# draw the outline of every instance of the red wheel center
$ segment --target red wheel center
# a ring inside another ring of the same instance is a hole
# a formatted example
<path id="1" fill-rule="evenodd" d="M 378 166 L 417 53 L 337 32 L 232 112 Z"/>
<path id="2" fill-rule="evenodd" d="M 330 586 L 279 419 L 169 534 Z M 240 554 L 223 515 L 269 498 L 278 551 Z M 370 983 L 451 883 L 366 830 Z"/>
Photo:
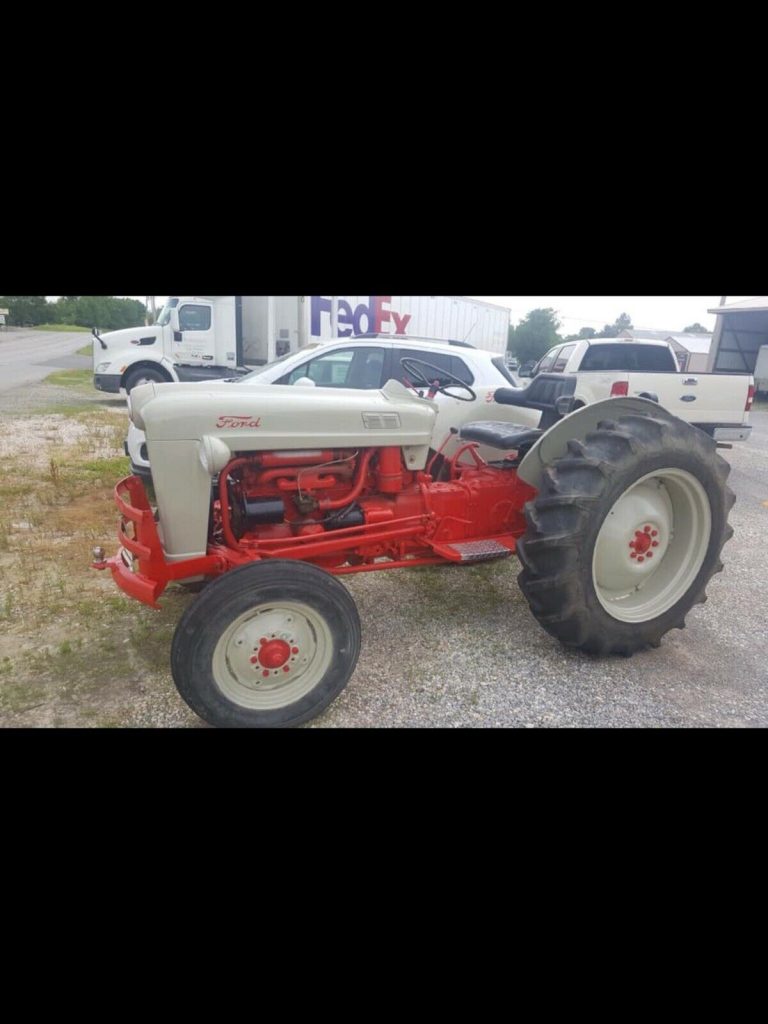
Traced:
<path id="1" fill-rule="evenodd" d="M 653 557 L 653 552 L 649 550 L 652 547 L 659 547 L 659 531 L 650 525 L 645 525 L 643 530 L 636 530 L 634 534 L 634 538 L 630 541 L 629 546 L 631 550 L 630 554 L 630 558 L 635 559 L 639 562 L 644 562 L 646 557 L 649 559 Z"/>
<path id="2" fill-rule="evenodd" d="M 291 653 L 291 649 L 288 643 L 281 639 L 272 639 L 261 645 L 258 654 L 258 661 L 264 668 L 278 668 L 284 665 L 290 657 Z"/>
<path id="3" fill-rule="evenodd" d="M 644 554 L 651 546 L 652 540 L 650 534 L 646 533 L 640 533 L 639 530 L 636 534 L 634 542 L 634 549 L 639 554 Z"/>

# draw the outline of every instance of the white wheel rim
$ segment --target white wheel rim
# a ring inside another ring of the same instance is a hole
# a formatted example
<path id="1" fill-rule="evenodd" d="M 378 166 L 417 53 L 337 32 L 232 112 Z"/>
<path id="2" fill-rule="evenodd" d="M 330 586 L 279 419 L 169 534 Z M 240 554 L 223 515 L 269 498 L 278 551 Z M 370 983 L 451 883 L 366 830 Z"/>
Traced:
<path id="1" fill-rule="evenodd" d="M 685 470 L 669 468 L 650 473 L 633 484 L 616 502 L 604 520 L 595 544 L 592 567 L 594 589 L 600 604 L 614 619 L 629 623 L 647 622 L 658 617 L 672 607 L 687 593 L 703 564 L 711 537 L 711 510 L 705 490 L 699 480 Z"/>
<path id="2" fill-rule="evenodd" d="M 220 637 L 213 654 L 212 669 L 215 682 L 224 696 L 241 707 L 254 710 L 269 710 L 283 708 L 299 701 L 319 683 L 329 668 L 333 654 L 333 637 L 325 619 L 310 606 L 297 602 L 281 601 L 257 606 L 237 618 Z"/>

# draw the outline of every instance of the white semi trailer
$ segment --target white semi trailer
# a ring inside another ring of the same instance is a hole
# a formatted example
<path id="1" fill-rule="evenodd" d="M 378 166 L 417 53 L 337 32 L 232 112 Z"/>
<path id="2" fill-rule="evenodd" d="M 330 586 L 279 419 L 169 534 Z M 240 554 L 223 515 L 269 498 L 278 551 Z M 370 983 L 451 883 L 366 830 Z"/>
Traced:
<path id="1" fill-rule="evenodd" d="M 116 393 L 150 381 L 196 381 L 228 377 L 271 362 L 314 341 L 373 334 L 401 335 L 469 343 L 475 347 L 501 353 L 506 350 L 511 311 L 504 307 L 455 296 L 195 296 L 169 298 L 155 325 L 114 331 L 100 336 L 94 328 L 93 350 L 94 382 L 96 389 Z"/>

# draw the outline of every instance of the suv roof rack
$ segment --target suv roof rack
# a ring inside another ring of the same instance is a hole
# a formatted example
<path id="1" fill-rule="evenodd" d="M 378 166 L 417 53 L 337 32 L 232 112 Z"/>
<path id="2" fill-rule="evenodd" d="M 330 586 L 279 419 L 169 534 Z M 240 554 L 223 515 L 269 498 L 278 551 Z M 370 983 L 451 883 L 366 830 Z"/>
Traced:
<path id="1" fill-rule="evenodd" d="M 417 343 L 427 342 L 428 343 L 475 349 L 477 347 L 470 343 L 463 341 L 418 337 L 380 332 L 368 332 L 352 336 L 352 340 L 371 340 L 376 339 L 402 341 Z"/>

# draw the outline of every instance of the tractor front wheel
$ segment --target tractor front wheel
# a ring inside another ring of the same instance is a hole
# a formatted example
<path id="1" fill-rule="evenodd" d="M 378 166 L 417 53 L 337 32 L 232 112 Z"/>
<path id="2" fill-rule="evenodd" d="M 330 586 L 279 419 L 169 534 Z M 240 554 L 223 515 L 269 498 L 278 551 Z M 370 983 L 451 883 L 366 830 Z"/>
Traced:
<path id="1" fill-rule="evenodd" d="M 209 724 L 220 727 L 292 727 L 316 717 L 342 691 L 354 671 L 360 649 L 361 631 L 358 613 L 348 590 L 329 574 L 309 564 L 297 561 L 275 560 L 247 565 L 229 572 L 208 585 L 199 598 L 185 611 L 174 635 L 171 657 L 172 674 L 178 691 L 190 707 Z"/>
<path id="2" fill-rule="evenodd" d="M 523 569 L 518 580 L 533 613 L 546 630 L 565 643 L 595 654 L 628 654 L 658 643 L 669 630 L 684 627 L 686 614 L 696 604 L 706 600 L 705 588 L 713 575 L 721 570 L 720 551 L 733 532 L 726 519 L 735 497 L 725 483 L 730 469 L 707 434 L 679 420 L 645 415 L 627 415 L 615 421 L 603 421 L 583 440 L 570 440 L 567 455 L 554 461 L 545 471 L 539 496 L 525 507 L 528 530 L 517 546 Z"/>

